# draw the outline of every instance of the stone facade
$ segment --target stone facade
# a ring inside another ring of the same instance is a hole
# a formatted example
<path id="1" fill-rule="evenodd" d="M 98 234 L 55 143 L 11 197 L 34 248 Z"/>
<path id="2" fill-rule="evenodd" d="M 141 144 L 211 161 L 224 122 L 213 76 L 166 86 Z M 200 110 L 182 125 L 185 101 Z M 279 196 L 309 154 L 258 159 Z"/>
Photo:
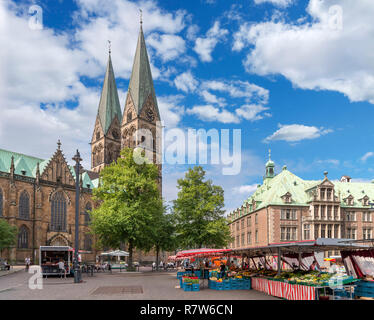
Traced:
<path id="1" fill-rule="evenodd" d="M 323 180 L 308 181 L 300 178 L 288 171 L 286 167 L 276 176 L 273 170 L 274 164 L 270 159 L 267 164 L 263 184 L 258 186 L 256 191 L 244 202 L 242 206 L 228 215 L 228 220 L 232 237 L 230 248 L 242 248 L 260 246 L 266 246 L 271 243 L 278 243 L 292 241 L 312 240 L 318 238 L 373 239 L 373 214 L 371 210 L 370 200 L 374 199 L 374 183 L 353 183 L 348 176 L 343 176 L 340 181 L 330 181 L 327 177 L 327 171 Z"/>

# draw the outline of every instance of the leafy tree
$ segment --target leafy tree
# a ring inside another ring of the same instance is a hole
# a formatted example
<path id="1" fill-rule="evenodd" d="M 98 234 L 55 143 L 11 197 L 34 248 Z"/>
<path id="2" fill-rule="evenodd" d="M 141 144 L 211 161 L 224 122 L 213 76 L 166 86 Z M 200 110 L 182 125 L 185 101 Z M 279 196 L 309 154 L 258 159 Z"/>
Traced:
<path id="1" fill-rule="evenodd" d="M 6 221 L 4 219 L 0 219 L 0 254 L 5 249 L 10 247 L 16 244 L 17 234 L 17 227 L 11 225 Z"/>
<path id="2" fill-rule="evenodd" d="M 163 212 L 163 206 L 157 183 L 158 171 L 158 167 L 149 161 L 145 161 L 139 165 L 139 159 L 144 157 L 144 152 L 140 154 L 140 149 L 134 150 L 127 148 L 121 151 L 121 157 L 113 164 L 104 168 L 100 173 L 100 179 L 101 185 L 93 191 L 94 199 L 100 202 L 100 206 L 91 212 L 92 219 L 91 226 L 93 233 L 96 234 L 101 245 L 117 248 L 124 242 L 128 243 L 129 259 L 129 268 L 132 268 L 133 252 L 134 248 L 143 249 L 148 249 L 152 244 L 153 229 L 157 219 Z"/>
<path id="3" fill-rule="evenodd" d="M 175 220 L 173 214 L 167 214 L 163 213 L 163 214 L 159 216 L 155 224 L 155 228 L 153 230 L 154 233 L 153 238 L 154 247 L 156 252 L 156 267 L 158 271 L 159 265 L 159 255 L 160 251 L 172 251 L 176 249 L 175 225 Z"/>
<path id="4" fill-rule="evenodd" d="M 231 239 L 229 227 L 225 218 L 223 209 L 224 205 L 224 192 L 221 186 L 213 185 L 211 180 L 204 181 L 205 176 L 205 172 L 201 166 L 195 166 L 194 168 L 190 168 L 183 179 L 179 179 L 177 187 L 179 189 L 177 201 L 175 199 L 173 208 L 177 223 L 177 231 L 180 244 L 185 248 L 200 248 L 203 246 L 221 247 L 226 246 Z"/>

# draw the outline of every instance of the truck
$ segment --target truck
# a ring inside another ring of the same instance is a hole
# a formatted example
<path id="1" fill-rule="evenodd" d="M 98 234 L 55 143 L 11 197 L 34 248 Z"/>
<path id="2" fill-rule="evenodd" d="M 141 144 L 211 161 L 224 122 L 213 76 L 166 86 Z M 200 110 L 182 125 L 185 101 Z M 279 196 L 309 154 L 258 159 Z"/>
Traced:
<path id="1" fill-rule="evenodd" d="M 39 255 L 40 253 L 39 260 L 43 276 L 54 275 L 59 275 L 60 272 L 58 264 L 61 260 L 65 263 L 66 275 L 73 273 L 73 257 L 74 249 L 68 246 L 40 246 Z"/>

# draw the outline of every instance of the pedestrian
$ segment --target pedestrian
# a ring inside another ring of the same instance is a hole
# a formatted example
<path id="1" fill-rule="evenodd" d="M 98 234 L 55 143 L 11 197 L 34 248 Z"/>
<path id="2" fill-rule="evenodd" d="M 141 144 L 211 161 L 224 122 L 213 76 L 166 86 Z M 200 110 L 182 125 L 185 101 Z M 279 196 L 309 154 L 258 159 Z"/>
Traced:
<path id="1" fill-rule="evenodd" d="M 153 262 L 152 265 L 152 271 L 156 270 L 156 262 Z"/>
<path id="2" fill-rule="evenodd" d="M 25 271 L 28 272 L 31 262 L 30 258 L 28 257 L 25 258 L 25 263 L 26 267 Z"/>
<path id="3" fill-rule="evenodd" d="M 309 270 L 314 271 L 319 271 L 318 264 L 316 260 L 315 259 L 311 265 L 310 264 Z"/>
<path id="4" fill-rule="evenodd" d="M 163 267 L 163 263 L 161 259 L 159 266 L 162 270 Z"/>
<path id="5" fill-rule="evenodd" d="M 62 274 L 64 274 L 64 278 L 66 279 L 66 273 L 65 264 L 63 260 L 61 258 L 58 264 L 60 276 L 60 278 L 62 278 Z"/>
<path id="6" fill-rule="evenodd" d="M 222 262 L 221 264 L 220 269 L 220 278 L 224 278 L 225 274 L 226 267 L 225 266 Z"/>

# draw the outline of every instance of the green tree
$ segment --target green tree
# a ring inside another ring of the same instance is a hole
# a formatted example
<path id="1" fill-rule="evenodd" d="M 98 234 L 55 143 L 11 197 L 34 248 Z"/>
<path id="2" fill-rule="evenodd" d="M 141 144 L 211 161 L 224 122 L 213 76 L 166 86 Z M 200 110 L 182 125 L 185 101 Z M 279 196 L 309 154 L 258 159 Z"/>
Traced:
<path id="1" fill-rule="evenodd" d="M 17 234 L 17 227 L 13 226 L 11 226 L 8 222 L 3 219 L 0 219 L 0 255 L 4 249 L 9 248 L 14 245 L 16 244 Z"/>
<path id="2" fill-rule="evenodd" d="M 177 187 L 179 189 L 178 198 L 174 202 L 173 210 L 176 218 L 179 243 L 185 248 L 201 248 L 202 246 L 221 247 L 226 246 L 231 239 L 229 227 L 225 218 L 223 209 L 224 205 L 224 192 L 221 186 L 213 185 L 211 180 L 204 181 L 205 176 L 205 172 L 201 166 L 195 166 L 194 168 L 190 168 L 183 179 L 179 179 Z"/>
<path id="3" fill-rule="evenodd" d="M 144 156 L 144 152 L 140 154 L 140 150 L 133 151 L 132 149 L 127 148 L 121 151 L 121 157 L 113 164 L 104 168 L 100 173 L 100 186 L 93 191 L 94 199 L 100 202 L 99 207 L 92 210 L 91 214 L 92 218 L 91 227 L 93 232 L 97 237 L 101 245 L 117 248 L 124 242 L 128 243 L 129 259 L 129 268 L 132 268 L 133 252 L 134 248 L 143 249 L 149 249 L 152 244 L 152 240 L 154 225 L 157 217 L 161 215 L 163 211 L 163 205 L 157 183 L 158 173 L 158 169 L 156 165 L 148 161 L 138 164 Z"/>
<path id="4" fill-rule="evenodd" d="M 156 252 L 156 267 L 158 271 L 159 265 L 159 255 L 160 251 L 172 251 L 176 249 L 175 224 L 175 220 L 173 214 L 167 214 L 163 213 L 163 214 L 159 216 L 155 224 L 155 228 L 153 230 L 154 233 L 153 238 L 154 247 Z"/>

